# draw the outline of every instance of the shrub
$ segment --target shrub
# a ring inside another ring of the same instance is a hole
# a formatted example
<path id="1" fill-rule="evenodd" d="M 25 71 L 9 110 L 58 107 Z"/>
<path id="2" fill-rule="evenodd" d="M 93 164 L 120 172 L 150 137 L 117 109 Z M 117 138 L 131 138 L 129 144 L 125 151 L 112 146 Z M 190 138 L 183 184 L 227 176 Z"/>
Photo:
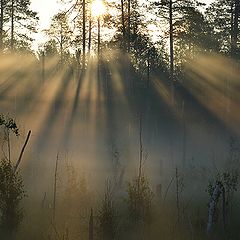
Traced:
<path id="1" fill-rule="evenodd" d="M 128 199 L 127 199 L 129 214 L 131 219 L 136 223 L 138 222 L 149 223 L 151 219 L 151 209 L 152 205 L 153 193 L 149 185 L 148 179 L 142 174 L 141 176 L 134 179 L 133 180 L 133 181 L 128 183 Z"/>
<path id="2" fill-rule="evenodd" d="M 14 172 L 14 169 L 11 163 L 5 159 L 2 159 L 0 163 L 0 224 L 1 230 L 4 236 L 8 237 L 14 233 L 17 229 L 22 219 L 23 215 L 22 209 L 20 207 L 20 203 L 25 194 L 24 193 L 22 180 L 18 173 L 19 172 Z"/>
<path id="3" fill-rule="evenodd" d="M 104 196 L 104 199 L 102 200 L 98 215 L 99 224 L 99 228 L 101 239 L 107 240 L 111 240 L 116 239 L 116 237 L 118 226 L 117 219 L 116 208 L 114 202 L 112 193 L 110 188 L 110 184 L 108 182 L 107 185 Z"/>

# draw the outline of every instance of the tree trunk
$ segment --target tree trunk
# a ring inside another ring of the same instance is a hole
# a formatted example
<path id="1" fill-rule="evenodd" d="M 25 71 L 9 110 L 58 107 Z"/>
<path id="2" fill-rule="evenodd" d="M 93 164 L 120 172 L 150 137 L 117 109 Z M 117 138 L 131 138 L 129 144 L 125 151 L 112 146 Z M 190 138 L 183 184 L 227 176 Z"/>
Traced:
<path id="1" fill-rule="evenodd" d="M 137 190 L 138 194 L 140 194 L 140 188 L 142 176 L 142 172 L 143 156 L 143 150 L 142 133 L 142 116 L 140 112 L 139 132 L 139 168 L 138 173 Z"/>
<path id="2" fill-rule="evenodd" d="M 174 84 L 173 80 L 174 64 L 174 57 L 173 40 L 173 4 L 172 0 L 170 0 L 169 3 L 169 16 L 170 34 L 170 65 L 170 73 L 171 89 L 171 96 L 172 104 L 174 101 Z"/>
<path id="3" fill-rule="evenodd" d="M 235 0 L 233 6 L 234 4 L 233 11 L 233 23 L 232 32 L 232 36 L 231 41 L 232 39 L 231 46 L 231 53 L 232 57 L 236 57 L 237 51 L 237 44 L 239 28 L 238 23 L 239 19 L 240 5 L 240 0 Z"/>
<path id="4" fill-rule="evenodd" d="M 98 80 L 99 82 L 100 78 L 100 59 L 101 55 L 100 48 L 101 38 L 100 33 L 101 35 L 101 31 L 100 27 L 101 29 L 100 22 L 100 15 L 97 20 L 98 28 L 98 38 L 97 40 L 98 44 L 97 48 L 98 46 L 98 67 L 97 65 L 98 69 L 97 68 L 98 72 L 98 76 L 97 74 Z"/>
<path id="5" fill-rule="evenodd" d="M 88 47 L 88 53 L 90 57 L 91 45 L 92 31 L 92 15 L 90 10 L 89 24 L 89 32 Z"/>
<path id="6" fill-rule="evenodd" d="M 89 220 L 89 240 L 93 240 L 94 239 L 93 236 L 93 232 L 94 228 L 93 223 L 94 225 L 93 218 L 93 210 L 91 207 L 91 212 Z"/>
<path id="7" fill-rule="evenodd" d="M 213 225 L 215 212 L 216 210 L 216 206 L 220 196 L 223 192 L 224 187 L 223 186 L 221 182 L 217 182 L 213 190 L 213 191 L 209 205 L 208 216 L 207 229 L 207 233 L 210 234 L 211 230 Z M 224 204 L 225 204 L 225 194 L 224 192 L 223 200 Z M 223 210 L 225 211 L 225 206 Z M 225 212 L 224 214 L 225 217 Z M 225 222 L 225 219 L 224 220 Z"/>
<path id="8" fill-rule="evenodd" d="M 128 0 L 128 12 L 127 10 L 128 18 L 128 42 L 127 51 L 130 52 L 130 47 L 131 33 L 131 17 L 130 19 L 131 13 L 131 0 Z"/>
<path id="9" fill-rule="evenodd" d="M 31 130 L 29 130 L 28 134 L 25 141 L 20 153 L 19 157 L 16 164 L 14 168 L 14 172 L 15 174 L 22 160 L 23 155 L 26 147 L 29 141 L 31 134 Z"/>
<path id="10" fill-rule="evenodd" d="M 147 62 L 147 88 L 149 88 L 150 82 L 150 49 L 148 49 Z"/>
<path id="11" fill-rule="evenodd" d="M 99 16 L 97 20 L 98 26 L 98 59 L 100 55 L 100 44 L 101 38 L 100 40 L 101 36 L 100 38 L 101 31 L 100 27 L 101 29 L 100 22 L 100 18 Z"/>
<path id="12" fill-rule="evenodd" d="M 4 9 L 4 0 L 1 0 L 1 4 L 0 2 L 1 6 L 0 19 L 0 52 L 2 51 L 3 47 L 3 23 Z"/>
<path id="13" fill-rule="evenodd" d="M 234 15 L 234 1 L 236 0 L 231 0 L 231 20 L 230 24 L 231 26 L 230 35 L 231 33 L 230 40 L 230 53 L 232 57 L 233 54 L 233 29 Z"/>
<path id="14" fill-rule="evenodd" d="M 82 35 L 83 34 L 82 39 L 83 43 L 82 41 L 83 55 L 83 60 L 82 65 L 83 63 L 83 68 L 85 68 L 85 63 L 86 47 L 86 2 L 87 1 L 83 0 L 83 15 L 82 15 L 83 17 L 82 22 L 83 20 L 82 24 L 83 22 L 83 31 Z"/>
<path id="15" fill-rule="evenodd" d="M 123 45 L 124 51 L 126 46 L 125 42 L 126 38 L 125 40 L 126 37 L 125 34 L 126 36 L 125 29 L 125 21 L 124 6 L 124 0 L 121 0 L 121 14 L 122 28 L 123 41 Z"/>
<path id="16" fill-rule="evenodd" d="M 42 84 L 44 84 L 45 76 L 45 53 L 43 49 L 42 54 L 42 60 L 41 58 L 42 62 Z"/>
<path id="17" fill-rule="evenodd" d="M 53 200 L 53 223 L 55 223 L 56 207 L 56 203 L 57 187 L 57 179 L 58 169 L 58 165 L 59 157 L 57 153 L 56 163 L 55 164 L 54 179 L 54 185 Z"/>
<path id="18" fill-rule="evenodd" d="M 63 32 L 62 25 L 61 23 L 61 27 L 60 40 L 60 65 L 64 64 L 63 63 Z"/>
<path id="19" fill-rule="evenodd" d="M 11 33 L 10 48 L 13 53 L 14 43 L 14 4 L 15 0 L 12 0 L 11 3 Z"/>
<path id="20" fill-rule="evenodd" d="M 179 195 L 179 178 L 178 169 L 176 166 L 175 178 L 176 176 L 176 199 L 177 215 L 177 220 L 179 223 L 180 217 L 180 210 Z"/>

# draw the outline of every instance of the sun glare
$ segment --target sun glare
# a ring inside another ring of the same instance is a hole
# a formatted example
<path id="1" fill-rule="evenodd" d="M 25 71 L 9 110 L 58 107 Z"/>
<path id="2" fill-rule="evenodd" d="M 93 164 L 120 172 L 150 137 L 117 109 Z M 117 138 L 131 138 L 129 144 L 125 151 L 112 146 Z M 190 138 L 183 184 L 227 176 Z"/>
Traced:
<path id="1" fill-rule="evenodd" d="M 98 17 L 102 16 L 105 12 L 105 6 L 102 0 L 94 0 L 91 5 L 91 8 L 92 16 L 97 17 Z"/>

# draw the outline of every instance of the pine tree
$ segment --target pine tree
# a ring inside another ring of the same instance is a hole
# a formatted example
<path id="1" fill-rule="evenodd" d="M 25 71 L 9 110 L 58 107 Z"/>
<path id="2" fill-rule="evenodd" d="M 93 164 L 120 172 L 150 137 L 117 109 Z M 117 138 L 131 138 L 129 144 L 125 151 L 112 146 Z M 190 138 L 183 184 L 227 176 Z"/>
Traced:
<path id="1" fill-rule="evenodd" d="M 93 24 L 91 12 L 90 7 L 91 9 L 91 2 L 93 1 L 87 0 L 61 0 L 64 4 L 67 3 L 68 9 L 66 12 L 67 16 L 72 18 L 73 19 L 75 38 L 73 42 L 74 47 L 79 56 L 79 59 L 81 56 L 81 63 L 84 67 L 86 63 L 86 55 L 88 50 L 90 52 L 92 45 L 92 32 Z M 80 64 L 80 60 L 78 59 L 78 60 Z"/>
<path id="2" fill-rule="evenodd" d="M 72 35 L 73 33 L 69 26 L 68 22 L 68 18 L 65 12 L 60 12 L 53 16 L 50 27 L 48 30 L 46 30 L 47 35 L 53 40 L 56 40 L 60 54 L 60 63 L 63 63 L 64 61 L 64 55 L 68 54 L 71 43 Z"/>
<path id="3" fill-rule="evenodd" d="M 220 47 L 220 51 L 230 55 L 236 57 L 239 50 L 239 24 L 240 0 L 216 0 L 210 5 L 206 11 L 206 15 L 209 21 L 214 29 L 215 36 L 219 43 Z"/>
<path id="4" fill-rule="evenodd" d="M 13 0 L 9 1 L 1 0 L 1 18 L 0 22 L 1 28 L 0 41 L 3 47 L 4 38 L 3 37 L 4 30 L 10 25 L 10 34 L 5 40 L 5 45 L 12 51 L 17 48 L 27 46 L 26 43 L 30 43 L 34 40 L 30 37 L 30 33 L 36 32 L 37 23 L 39 19 L 36 12 L 30 9 L 31 0 Z"/>
<path id="5" fill-rule="evenodd" d="M 240 0 L 232 0 L 232 8 L 231 17 L 232 21 L 231 30 L 231 56 L 236 58 L 239 53 L 238 44 L 239 30 L 240 12 Z"/>
<path id="6" fill-rule="evenodd" d="M 169 72 L 171 88 L 171 94 L 172 102 L 174 102 L 174 80 L 175 82 L 174 76 L 175 60 L 174 45 L 175 41 L 174 36 L 175 25 L 176 21 L 178 21 L 183 18 L 185 10 L 191 8 L 201 5 L 198 1 L 194 0 L 163 0 L 159 1 L 156 1 L 155 4 L 158 8 L 158 13 L 161 18 L 165 21 L 167 21 L 169 27 L 167 32 L 169 40 Z"/>
<path id="7" fill-rule="evenodd" d="M 1 0 L 0 5 L 1 3 L 0 8 L 1 6 L 0 15 L 0 51 L 2 51 L 3 47 L 3 43 L 4 29 L 3 30 L 4 22 L 4 16 L 6 5 L 6 4 L 5 0 Z"/>
<path id="8" fill-rule="evenodd" d="M 173 33 L 175 41 L 174 52 L 175 50 L 175 64 L 177 67 L 181 67 L 181 64 L 190 59 L 195 57 L 197 53 L 209 50 L 217 50 L 218 46 L 217 42 L 214 39 L 213 30 L 209 23 L 201 12 L 201 11 L 194 7 L 189 7 L 184 9 L 182 17 L 175 21 L 174 25 L 174 29 Z"/>

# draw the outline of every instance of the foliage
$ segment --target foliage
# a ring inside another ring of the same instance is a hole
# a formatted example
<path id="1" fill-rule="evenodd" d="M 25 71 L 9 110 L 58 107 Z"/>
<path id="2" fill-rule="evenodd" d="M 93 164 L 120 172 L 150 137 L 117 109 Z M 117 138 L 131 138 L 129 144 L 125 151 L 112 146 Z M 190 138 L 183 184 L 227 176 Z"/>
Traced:
<path id="1" fill-rule="evenodd" d="M 43 47 L 44 53 L 46 57 L 53 57 L 59 54 L 58 49 L 58 45 L 56 40 L 55 39 L 51 39 L 45 43 Z"/>
<path id="2" fill-rule="evenodd" d="M 69 47 L 71 39 L 72 32 L 70 29 L 68 20 L 67 16 L 64 12 L 60 12 L 53 16 L 50 27 L 49 29 L 45 31 L 48 36 L 52 39 L 55 39 L 59 45 L 59 49 L 63 51 L 64 51 Z"/>
<path id="3" fill-rule="evenodd" d="M 12 165 L 7 159 L 2 159 L 0 163 L 0 224 L 2 232 L 7 235 L 12 234 L 16 231 L 22 219 L 23 215 L 22 208 L 21 210 L 20 205 L 21 201 L 25 195 L 24 188 L 21 176 L 17 172 L 15 173 Z"/>
<path id="4" fill-rule="evenodd" d="M 176 52 L 184 52 L 178 56 L 178 61 L 184 61 L 188 57 L 192 58 L 200 51 L 215 49 L 217 48 L 217 45 L 213 38 L 212 29 L 210 25 L 207 21 L 202 13 L 198 10 L 193 7 L 189 7 L 184 10 L 182 19 L 177 20 L 174 24 L 174 35 L 176 40 L 175 44 Z"/>
<path id="5" fill-rule="evenodd" d="M 60 12 L 53 16 L 49 29 L 45 30 L 45 32 L 48 36 L 50 39 L 46 45 L 45 47 L 48 52 L 47 54 L 56 54 L 56 46 L 57 48 L 57 52 L 59 52 L 60 58 L 60 63 L 62 64 L 68 60 L 69 56 L 69 50 L 71 45 L 72 35 L 73 33 L 70 28 L 68 18 L 65 12 Z"/>
<path id="6" fill-rule="evenodd" d="M 227 171 L 217 175 L 216 178 L 215 182 L 209 182 L 208 186 L 207 191 L 210 197 L 212 197 L 215 189 L 217 185 L 220 185 L 223 192 L 221 192 L 223 199 L 222 209 L 223 213 L 223 220 L 225 225 L 226 220 L 226 216 L 228 216 L 232 207 L 233 193 L 237 191 L 237 186 L 239 182 L 239 174 L 237 171 L 227 172 Z M 219 216 L 219 206 L 217 206 L 218 201 L 219 203 L 220 194 L 220 192 L 216 197 L 215 202 L 216 200 L 216 205 L 214 209 L 213 221 L 217 223 Z"/>
<path id="7" fill-rule="evenodd" d="M 225 188 L 227 192 L 233 192 L 237 191 L 237 188 L 239 180 L 239 173 L 236 171 L 232 171 L 234 172 L 223 172 L 222 174 L 218 173 L 216 177 L 216 181 L 215 182 L 221 182 Z M 210 182 L 209 183 L 207 191 L 210 196 L 212 195 L 214 187 L 214 182 Z"/>
<path id="8" fill-rule="evenodd" d="M 109 183 L 107 183 L 106 189 L 105 191 L 104 198 L 102 201 L 98 214 L 99 228 L 101 239 L 107 240 L 111 240 L 116 239 L 116 237 L 118 226 L 116 208 L 113 198 Z"/>
<path id="9" fill-rule="evenodd" d="M 21 176 L 16 172 L 15 168 L 9 159 L 3 158 L 0 162 L 0 227 L 3 234 L 7 237 L 12 234 L 16 231 L 21 221 L 23 216 L 22 209 L 20 208 L 20 204 L 22 199 L 25 195 L 24 188 Z M 15 121 L 11 118 L 0 114 L 0 126 L 3 126 L 5 130 L 13 132 L 17 136 L 19 136 L 19 130 L 17 126 Z"/>
<path id="10" fill-rule="evenodd" d="M 231 50 L 231 45 L 233 40 L 233 36 L 232 35 L 234 31 L 234 18 L 239 16 L 235 16 L 234 11 L 234 2 L 236 3 L 240 1 L 217 0 L 219 1 L 215 1 L 207 8 L 206 12 L 206 16 L 208 20 L 211 24 L 213 29 L 214 29 L 214 35 L 217 40 L 219 43 L 220 47 L 220 51 L 229 54 Z M 237 19 L 236 22 L 240 23 L 240 19 Z M 238 43 L 238 49 L 239 47 L 239 41 Z M 237 34 L 239 35 L 239 30 Z"/>
<path id="11" fill-rule="evenodd" d="M 26 46 L 33 42 L 33 38 L 31 36 L 32 33 L 36 33 L 36 29 L 39 18 L 37 15 L 37 12 L 31 10 L 30 6 L 32 1 L 28 0 L 14 1 L 4 1 L 3 10 L 3 29 L 6 33 L 4 40 L 4 44 L 7 49 L 14 47 L 14 49 L 22 49 L 22 45 Z M 9 25 L 11 26 L 11 32 L 8 31 Z M 23 49 L 26 50 L 26 48 Z"/>
<path id="12" fill-rule="evenodd" d="M 148 178 L 147 180 L 146 176 L 142 175 L 142 176 L 136 178 L 131 182 L 128 183 L 128 191 L 127 189 L 128 195 L 128 199 L 127 199 L 129 214 L 132 221 L 136 223 L 149 223 L 151 220 L 151 210 L 152 205 L 153 193 L 149 185 Z"/>
<path id="13" fill-rule="evenodd" d="M 0 115 L 0 127 L 1 125 L 5 128 L 12 131 L 16 136 L 19 136 L 19 130 L 14 119 L 7 117 L 3 116 L 5 115 Z"/>

